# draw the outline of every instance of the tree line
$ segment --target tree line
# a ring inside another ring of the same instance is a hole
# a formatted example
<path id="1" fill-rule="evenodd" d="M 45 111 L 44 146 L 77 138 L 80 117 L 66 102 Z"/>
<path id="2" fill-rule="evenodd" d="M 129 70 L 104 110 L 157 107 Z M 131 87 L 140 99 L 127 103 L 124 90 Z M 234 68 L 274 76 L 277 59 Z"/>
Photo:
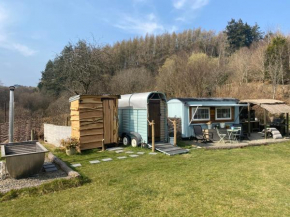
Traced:
<path id="1" fill-rule="evenodd" d="M 39 112 L 48 115 L 55 113 L 65 113 L 69 112 L 68 97 L 77 94 L 123 94 L 156 90 L 164 92 L 168 98 L 177 97 L 216 97 L 225 96 L 243 98 L 241 94 L 251 90 L 251 96 L 244 96 L 248 98 L 254 98 L 261 95 L 266 98 L 288 98 L 288 86 L 290 75 L 290 37 L 278 32 L 271 32 L 263 33 L 257 24 L 252 26 L 240 20 L 232 19 L 225 28 L 225 30 L 220 32 L 202 30 L 201 28 L 185 30 L 180 33 L 166 33 L 159 35 L 148 35 L 118 42 L 112 45 L 102 45 L 84 40 L 79 40 L 76 44 L 68 43 L 54 59 L 48 61 L 43 71 L 38 87 L 31 90 L 35 97 L 40 96 L 42 106 L 23 102 L 23 107 L 31 111 L 35 111 L 34 107 L 40 107 Z M 258 84 L 267 87 L 256 91 Z M 228 86 L 233 87 L 230 91 Z"/>

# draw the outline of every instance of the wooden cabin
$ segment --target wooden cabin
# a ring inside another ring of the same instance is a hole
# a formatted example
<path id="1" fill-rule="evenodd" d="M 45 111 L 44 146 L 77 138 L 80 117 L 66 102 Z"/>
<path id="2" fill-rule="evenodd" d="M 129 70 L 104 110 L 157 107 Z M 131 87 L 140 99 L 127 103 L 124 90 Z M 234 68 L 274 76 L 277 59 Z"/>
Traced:
<path id="1" fill-rule="evenodd" d="M 69 99 L 70 103 L 71 117 L 71 137 L 79 139 L 80 143 L 80 150 L 84 150 L 89 149 L 98 148 L 102 147 L 102 144 L 106 145 L 107 144 L 118 143 L 118 99 L 121 97 L 117 95 L 104 95 L 100 96 L 94 95 L 77 95 Z"/>

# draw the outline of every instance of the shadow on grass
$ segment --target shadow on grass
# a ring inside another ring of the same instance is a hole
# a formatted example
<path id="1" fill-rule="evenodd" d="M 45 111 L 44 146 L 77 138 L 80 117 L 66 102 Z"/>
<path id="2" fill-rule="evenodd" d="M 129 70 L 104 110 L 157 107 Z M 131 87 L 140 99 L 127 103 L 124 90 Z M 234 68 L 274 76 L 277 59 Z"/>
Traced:
<path id="1" fill-rule="evenodd" d="M 47 194 L 75 187 L 79 187 L 87 183 L 90 183 L 91 181 L 88 177 L 84 176 L 79 177 L 67 179 L 59 179 L 46 183 L 43 184 L 39 186 L 33 187 L 29 187 L 21 189 L 13 189 L 5 193 L 0 193 L 0 202 L 11 200 L 19 197 L 30 196 L 38 196 Z"/>

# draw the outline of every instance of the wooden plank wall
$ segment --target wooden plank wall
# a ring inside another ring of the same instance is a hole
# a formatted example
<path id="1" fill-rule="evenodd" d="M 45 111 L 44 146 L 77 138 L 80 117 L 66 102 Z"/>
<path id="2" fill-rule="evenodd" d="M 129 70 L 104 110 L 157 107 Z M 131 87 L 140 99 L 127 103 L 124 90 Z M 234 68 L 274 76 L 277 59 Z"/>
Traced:
<path id="1" fill-rule="evenodd" d="M 80 149 L 82 150 L 102 147 L 103 139 L 105 144 L 118 143 L 118 111 L 117 106 L 118 98 L 104 98 L 95 96 L 80 96 L 79 100 L 71 102 L 71 117 L 72 137 L 80 139 Z"/>
<path id="2" fill-rule="evenodd" d="M 82 150 L 95 148 L 102 147 L 103 133 L 104 135 L 103 124 L 103 106 L 101 98 L 92 98 L 81 96 L 80 100 L 75 101 L 71 102 L 71 115 L 72 137 L 79 138 L 81 146 L 80 149 Z"/>
<path id="3" fill-rule="evenodd" d="M 167 118 L 166 115 L 166 102 L 165 102 L 161 100 L 160 103 L 160 115 L 161 113 L 160 122 L 160 140 L 161 142 L 165 142 L 166 140 L 166 136 L 165 127 Z"/>

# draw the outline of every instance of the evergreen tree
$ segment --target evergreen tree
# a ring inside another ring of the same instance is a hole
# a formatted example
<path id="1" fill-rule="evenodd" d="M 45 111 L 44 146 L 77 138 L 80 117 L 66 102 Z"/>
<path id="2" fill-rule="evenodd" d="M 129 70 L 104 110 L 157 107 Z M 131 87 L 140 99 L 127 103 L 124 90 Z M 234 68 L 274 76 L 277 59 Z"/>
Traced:
<path id="1" fill-rule="evenodd" d="M 228 24 L 226 27 L 225 33 L 227 34 L 227 38 L 229 46 L 231 52 L 233 52 L 237 50 L 242 47 L 250 47 L 251 44 L 260 40 L 263 38 L 263 34 L 260 30 L 260 27 L 256 24 L 253 26 L 248 25 L 247 23 L 243 23 L 243 22 L 240 18 L 237 22 L 235 19 L 232 19 Z"/>

